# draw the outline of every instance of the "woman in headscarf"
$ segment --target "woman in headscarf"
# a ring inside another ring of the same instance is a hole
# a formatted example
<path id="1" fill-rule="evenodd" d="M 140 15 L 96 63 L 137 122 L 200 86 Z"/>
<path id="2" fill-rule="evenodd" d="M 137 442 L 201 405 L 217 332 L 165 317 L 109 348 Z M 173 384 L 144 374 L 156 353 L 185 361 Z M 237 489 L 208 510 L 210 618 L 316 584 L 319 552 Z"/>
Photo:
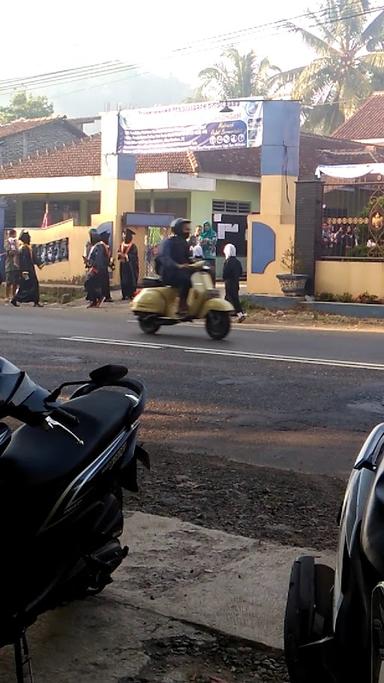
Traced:
<path id="1" fill-rule="evenodd" d="M 204 259 L 209 266 L 211 270 L 211 274 L 214 286 L 216 282 L 216 256 L 217 234 L 213 227 L 211 225 L 209 221 L 205 221 L 201 232 L 198 239 L 200 244 L 202 248 L 203 254 Z"/>
<path id="2" fill-rule="evenodd" d="M 225 299 L 230 302 L 234 308 L 238 318 L 239 322 L 241 322 L 246 318 L 246 314 L 243 312 L 239 298 L 240 278 L 242 274 L 242 266 L 236 255 L 236 247 L 232 244 L 227 244 L 224 248 L 225 260 L 223 270 L 223 278 L 225 285 Z"/>
<path id="3" fill-rule="evenodd" d="M 137 284 L 139 275 L 139 269 L 138 250 L 133 241 L 133 237 L 135 233 L 127 227 L 123 233 L 123 238 L 118 251 L 118 259 L 120 263 L 120 276 L 122 296 L 122 300 L 130 300 L 132 299 L 137 288 Z"/>
<path id="4" fill-rule="evenodd" d="M 99 267 L 100 265 L 100 256 L 98 248 L 99 241 L 99 237 L 96 230 L 90 231 L 90 241 L 88 247 L 86 259 L 87 274 L 84 285 L 86 292 L 86 300 L 89 301 L 88 308 L 100 307 L 102 299 L 102 280 Z"/>
<path id="5" fill-rule="evenodd" d="M 39 300 L 39 284 L 35 269 L 35 265 L 42 269 L 42 265 L 37 259 L 31 246 L 31 236 L 27 231 L 23 230 L 19 236 L 19 240 L 22 244 L 19 254 L 20 282 L 16 293 L 11 302 L 13 306 L 17 307 L 20 303 L 33 302 L 35 307 L 43 307 Z"/>

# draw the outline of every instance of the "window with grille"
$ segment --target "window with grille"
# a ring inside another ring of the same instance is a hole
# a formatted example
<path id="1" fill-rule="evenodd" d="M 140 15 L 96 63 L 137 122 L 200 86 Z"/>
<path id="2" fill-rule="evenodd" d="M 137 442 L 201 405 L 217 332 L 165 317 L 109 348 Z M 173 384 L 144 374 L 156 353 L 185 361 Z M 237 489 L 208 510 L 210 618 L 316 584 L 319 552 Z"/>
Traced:
<path id="1" fill-rule="evenodd" d="M 226 200 L 212 200 L 212 212 L 215 213 L 245 215 L 251 213 L 251 202 L 232 201 Z"/>

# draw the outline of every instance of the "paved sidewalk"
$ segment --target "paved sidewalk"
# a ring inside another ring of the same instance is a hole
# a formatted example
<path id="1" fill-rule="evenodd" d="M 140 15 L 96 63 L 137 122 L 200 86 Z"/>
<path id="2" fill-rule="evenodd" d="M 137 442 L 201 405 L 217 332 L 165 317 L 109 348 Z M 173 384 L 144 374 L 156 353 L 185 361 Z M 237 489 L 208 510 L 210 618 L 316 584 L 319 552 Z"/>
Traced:
<path id="1" fill-rule="evenodd" d="M 149 679 L 143 677 L 153 653 L 155 663 L 158 655 L 153 647 L 154 641 L 167 649 L 167 642 L 188 642 L 190 647 L 208 648 L 214 637 L 210 629 L 216 629 L 231 636 L 239 636 L 274 647 L 281 647 L 283 614 L 290 567 L 296 556 L 309 550 L 262 542 L 200 527 L 176 519 L 140 513 L 127 515 L 124 539 L 130 546 L 130 554 L 116 574 L 114 583 L 99 596 L 44 615 L 30 631 L 30 640 L 37 683 L 66 683 L 79 680 L 83 683 L 107 683 L 120 680 L 135 683 L 142 680 L 158 680 L 162 683 L 193 680 L 176 667 L 173 674 Z M 9 647 L 0 658 L 0 683 L 12 681 L 12 654 Z M 332 555 L 322 554 L 322 560 L 332 562 Z"/>

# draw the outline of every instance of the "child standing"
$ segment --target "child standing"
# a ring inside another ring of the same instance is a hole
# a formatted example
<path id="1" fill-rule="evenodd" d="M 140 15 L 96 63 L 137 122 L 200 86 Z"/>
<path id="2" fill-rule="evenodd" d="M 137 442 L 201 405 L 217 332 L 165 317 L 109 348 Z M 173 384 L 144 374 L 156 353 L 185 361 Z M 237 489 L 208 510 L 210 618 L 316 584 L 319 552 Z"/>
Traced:
<path id="1" fill-rule="evenodd" d="M 242 274 L 242 266 L 236 255 L 236 247 L 232 244 L 227 244 L 224 248 L 225 261 L 223 271 L 223 278 L 225 285 L 225 299 L 230 302 L 233 306 L 237 315 L 239 322 L 243 322 L 247 315 L 243 312 L 239 298 L 239 280 Z"/>

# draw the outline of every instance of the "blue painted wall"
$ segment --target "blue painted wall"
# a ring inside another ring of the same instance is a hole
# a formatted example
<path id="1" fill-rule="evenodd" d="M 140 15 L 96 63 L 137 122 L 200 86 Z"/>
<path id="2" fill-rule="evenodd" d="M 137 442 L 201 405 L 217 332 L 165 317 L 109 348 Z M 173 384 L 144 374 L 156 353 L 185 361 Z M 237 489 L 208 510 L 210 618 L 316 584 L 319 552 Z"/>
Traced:
<path id="1" fill-rule="evenodd" d="M 120 180 L 135 180 L 136 163 L 136 159 L 134 155 L 120 153 L 116 156 L 118 157 L 117 161 L 118 165 L 117 170 L 117 178 Z"/>
<path id="2" fill-rule="evenodd" d="M 255 274 L 263 274 L 268 264 L 275 260 L 276 248 L 276 235 L 272 228 L 264 223 L 258 222 L 252 222 L 252 257 L 251 272 Z"/>

